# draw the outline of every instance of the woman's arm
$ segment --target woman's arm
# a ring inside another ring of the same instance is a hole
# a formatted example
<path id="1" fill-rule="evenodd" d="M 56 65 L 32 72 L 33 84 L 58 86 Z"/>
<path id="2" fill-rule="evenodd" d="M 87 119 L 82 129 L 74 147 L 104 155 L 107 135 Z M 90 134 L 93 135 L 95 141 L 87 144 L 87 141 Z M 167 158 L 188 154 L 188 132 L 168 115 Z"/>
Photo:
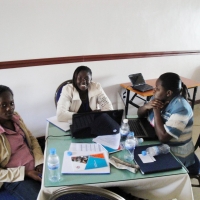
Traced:
<path id="1" fill-rule="evenodd" d="M 150 101 L 146 104 L 138 108 L 137 115 L 140 117 L 146 117 L 148 113 L 148 111 L 154 108 L 162 108 L 164 104 L 159 100 L 155 99 L 154 99 Z"/>
<path id="2" fill-rule="evenodd" d="M 23 166 L 19 166 L 21 167 L 13 168 L 8 168 L 6 169 L 0 168 L 0 185 L 1 187 L 1 183 L 6 182 L 13 182 L 22 181 L 24 180 L 25 172 L 25 167 Z"/>
<path id="3" fill-rule="evenodd" d="M 67 84 L 69 85 L 64 86 L 61 93 L 60 97 L 57 103 L 57 108 L 56 113 L 57 119 L 58 121 L 67 122 L 67 121 L 72 119 L 73 114 L 77 112 L 80 107 L 81 103 L 81 101 L 78 92 L 75 92 L 73 89 L 73 88 L 72 84 Z M 70 110 L 70 107 L 74 107 L 72 109 L 73 111 Z"/>
<path id="4" fill-rule="evenodd" d="M 101 111 L 112 110 L 113 110 L 113 108 L 112 104 L 110 100 L 104 91 L 100 84 L 98 85 L 99 89 L 98 87 L 99 90 L 98 99 L 97 98 L 98 103 L 100 106 Z"/>
<path id="5" fill-rule="evenodd" d="M 166 142 L 172 139 L 172 136 L 167 133 L 164 127 L 163 120 L 162 122 L 161 112 L 160 108 L 155 108 L 153 109 L 154 115 L 154 120 L 155 126 L 154 126 L 156 134 L 161 142 Z"/>
<path id="6" fill-rule="evenodd" d="M 39 165 L 43 164 L 44 160 L 44 158 L 41 147 L 40 146 L 37 139 L 35 138 L 26 126 L 21 117 L 20 118 L 20 126 L 24 132 L 26 136 L 27 141 L 29 145 L 29 147 L 33 153 L 34 158 L 35 162 L 35 167 Z M 16 113 L 17 115 L 19 114 L 17 113 Z"/>

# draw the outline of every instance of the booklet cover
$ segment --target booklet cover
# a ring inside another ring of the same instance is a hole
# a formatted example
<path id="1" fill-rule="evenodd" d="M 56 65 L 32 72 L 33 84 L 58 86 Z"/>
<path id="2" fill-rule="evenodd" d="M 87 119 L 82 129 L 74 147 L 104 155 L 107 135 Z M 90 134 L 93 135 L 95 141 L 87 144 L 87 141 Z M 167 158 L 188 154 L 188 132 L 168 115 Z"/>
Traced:
<path id="1" fill-rule="evenodd" d="M 65 151 L 64 154 L 62 168 L 61 173 L 64 174 L 103 174 L 110 173 L 110 167 L 109 163 L 108 154 L 106 151 L 102 152 L 69 152 L 73 155 L 70 155 L 68 152 L 70 151 Z"/>
<path id="2" fill-rule="evenodd" d="M 104 153 L 99 153 L 97 154 L 84 155 L 78 156 L 71 156 L 72 167 L 74 171 L 85 170 L 100 168 L 108 166 L 105 158 Z"/>

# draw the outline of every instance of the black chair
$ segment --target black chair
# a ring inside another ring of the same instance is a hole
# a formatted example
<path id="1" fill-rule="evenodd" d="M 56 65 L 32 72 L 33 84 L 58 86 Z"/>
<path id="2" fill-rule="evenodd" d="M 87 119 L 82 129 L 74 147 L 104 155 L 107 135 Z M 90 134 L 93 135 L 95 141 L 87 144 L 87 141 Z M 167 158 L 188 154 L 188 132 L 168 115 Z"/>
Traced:
<path id="1" fill-rule="evenodd" d="M 66 81 L 65 81 L 59 85 L 57 89 L 56 90 L 54 98 L 55 104 L 56 108 L 57 107 L 57 103 L 60 97 L 61 92 L 63 87 L 64 86 L 68 84 L 72 83 L 72 80 L 68 80 Z"/>
<path id="2" fill-rule="evenodd" d="M 53 192 L 49 200 L 89 200 L 125 200 L 124 198 L 115 193 L 105 189 L 98 187 L 92 186 L 81 185 L 77 186 L 63 187 Z"/>
<path id="3" fill-rule="evenodd" d="M 193 179 L 197 179 L 198 183 L 199 184 L 192 184 L 192 187 L 200 187 L 200 170 L 199 168 L 199 173 L 197 174 L 189 174 L 190 178 Z M 199 136 L 195 145 L 195 152 L 198 147 L 200 148 L 200 133 Z M 200 160 L 196 159 L 197 162 L 200 162 L 198 161 Z"/>

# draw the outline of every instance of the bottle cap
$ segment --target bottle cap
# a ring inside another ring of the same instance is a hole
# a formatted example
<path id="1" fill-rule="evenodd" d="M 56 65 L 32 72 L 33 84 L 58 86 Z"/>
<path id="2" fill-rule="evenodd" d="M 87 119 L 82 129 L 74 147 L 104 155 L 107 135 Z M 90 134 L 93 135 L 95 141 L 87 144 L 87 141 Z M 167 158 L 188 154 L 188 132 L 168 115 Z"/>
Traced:
<path id="1" fill-rule="evenodd" d="M 70 152 L 69 150 L 67 153 L 68 156 L 71 156 L 72 154 L 71 150 Z"/>
<path id="2" fill-rule="evenodd" d="M 146 154 L 146 151 L 142 151 L 142 155 L 145 156 L 146 156 L 147 152 Z"/>
<path id="3" fill-rule="evenodd" d="M 56 149 L 55 148 L 51 148 L 50 150 L 50 154 L 53 155 L 57 154 L 56 153 Z"/>
<path id="4" fill-rule="evenodd" d="M 128 123 L 128 119 L 123 119 L 124 124 L 125 123 Z"/>
<path id="5" fill-rule="evenodd" d="M 134 136 L 134 132 L 129 132 L 129 136 Z"/>

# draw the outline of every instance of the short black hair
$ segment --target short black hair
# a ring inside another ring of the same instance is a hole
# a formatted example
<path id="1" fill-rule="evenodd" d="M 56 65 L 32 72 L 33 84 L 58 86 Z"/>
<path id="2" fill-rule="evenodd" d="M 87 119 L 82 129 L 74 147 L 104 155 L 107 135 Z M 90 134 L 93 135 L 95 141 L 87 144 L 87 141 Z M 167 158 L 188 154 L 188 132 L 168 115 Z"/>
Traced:
<path id="1" fill-rule="evenodd" d="M 92 72 L 90 68 L 86 66 L 79 66 L 79 68 L 78 66 L 74 72 L 72 80 L 73 85 L 77 90 L 76 81 L 77 77 L 80 71 L 84 71 L 88 72 L 92 77 Z"/>
<path id="2" fill-rule="evenodd" d="M 13 96 L 13 94 L 12 90 L 8 87 L 3 85 L 0 85 L 0 95 L 4 92 L 9 91 Z"/>

